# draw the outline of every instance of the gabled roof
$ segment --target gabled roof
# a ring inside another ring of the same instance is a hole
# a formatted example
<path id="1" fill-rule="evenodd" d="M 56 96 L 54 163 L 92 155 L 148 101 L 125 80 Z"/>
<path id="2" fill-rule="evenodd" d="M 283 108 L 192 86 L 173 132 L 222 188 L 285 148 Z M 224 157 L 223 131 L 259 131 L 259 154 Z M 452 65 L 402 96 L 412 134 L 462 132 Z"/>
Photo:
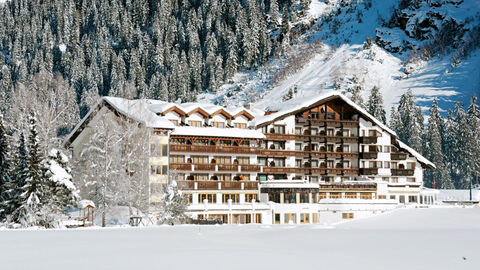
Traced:
<path id="1" fill-rule="evenodd" d="M 198 113 L 205 117 L 208 117 L 209 115 L 209 113 L 200 107 L 197 107 L 192 110 L 187 112 L 187 116 L 191 116 L 193 114 Z"/>
<path id="2" fill-rule="evenodd" d="M 176 136 L 174 135 L 181 136 L 190 136 L 213 137 L 237 138 L 260 139 L 264 139 L 265 135 L 261 131 L 257 130 L 246 129 L 232 128 L 225 128 L 205 127 L 201 128 L 191 127 L 177 127 L 172 131 L 171 135 Z"/>
<path id="3" fill-rule="evenodd" d="M 95 106 L 93 106 L 85 116 L 65 139 L 64 144 L 67 146 L 72 143 L 94 116 L 101 108 L 103 106 L 107 106 L 122 115 L 141 123 L 150 128 L 173 129 L 175 126 L 169 120 L 157 115 L 149 109 L 149 105 L 146 100 L 131 100 L 115 97 L 102 97 Z"/>
<path id="4" fill-rule="evenodd" d="M 230 113 L 225 110 L 225 109 L 222 108 L 210 114 L 211 117 L 216 116 L 214 115 L 220 114 L 224 115 L 227 119 L 229 119 L 233 117 Z"/>
<path id="5" fill-rule="evenodd" d="M 187 113 L 182 110 L 182 109 L 175 105 L 172 105 L 171 107 L 167 109 L 162 112 L 161 113 L 162 116 L 164 116 L 170 112 L 175 112 L 181 116 L 185 116 L 186 114 Z"/>
<path id="6" fill-rule="evenodd" d="M 244 109 L 240 111 L 234 115 L 233 114 L 233 118 L 236 118 L 243 115 L 243 116 L 247 117 L 248 120 L 253 120 L 254 118 L 254 116 L 246 110 Z"/>
<path id="7" fill-rule="evenodd" d="M 316 106 L 335 99 L 340 99 L 355 109 L 367 119 L 375 124 L 396 138 L 399 138 L 395 132 L 373 116 L 360 106 L 344 95 L 336 91 L 329 91 L 319 95 L 315 98 L 309 97 L 292 99 L 286 102 L 271 105 L 268 109 L 272 111 L 276 111 L 278 112 L 261 117 L 256 117 L 255 126 L 257 129 L 266 125 L 268 125 L 276 121 L 281 120 L 291 115 L 294 115 L 299 112 L 302 112 Z M 430 168 L 436 168 L 436 166 L 431 162 L 413 149 L 408 146 L 404 143 L 397 139 L 399 143 L 399 147 L 406 151 L 416 158 L 421 163 Z"/>

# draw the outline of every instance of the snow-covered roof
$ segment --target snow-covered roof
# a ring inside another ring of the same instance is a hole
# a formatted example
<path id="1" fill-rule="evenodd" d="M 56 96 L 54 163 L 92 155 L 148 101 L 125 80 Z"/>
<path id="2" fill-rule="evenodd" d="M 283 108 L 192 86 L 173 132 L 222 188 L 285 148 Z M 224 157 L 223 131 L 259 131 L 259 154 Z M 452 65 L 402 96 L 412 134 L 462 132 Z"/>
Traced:
<path id="1" fill-rule="evenodd" d="M 336 91 L 328 91 L 321 94 L 316 98 L 312 99 L 311 97 L 299 98 L 295 98 L 282 103 L 273 104 L 267 108 L 271 111 L 278 111 L 272 114 L 261 117 L 257 117 L 255 121 L 255 125 L 257 128 L 282 119 L 297 112 L 303 111 L 318 104 L 320 104 L 334 99 L 339 98 L 354 108 L 365 117 L 384 130 L 397 138 L 397 135 L 395 132 L 373 116 L 360 106 L 344 95 Z M 398 141 L 400 147 L 408 152 L 420 162 L 432 168 L 436 168 L 434 164 L 417 152 L 399 140 Z"/>
<path id="2" fill-rule="evenodd" d="M 408 152 L 413 156 L 421 163 L 433 168 L 436 168 L 435 164 L 431 162 L 416 151 L 401 141 L 399 140 L 397 140 L 399 144 L 400 148 L 407 151 Z"/>
<path id="3" fill-rule="evenodd" d="M 149 109 L 149 105 L 146 100 L 131 100 L 115 97 L 103 97 L 103 101 L 104 100 L 113 107 L 119 112 L 128 117 L 145 124 L 147 127 L 156 128 L 173 129 L 174 125 L 169 120 L 157 115 L 151 110 Z"/>
<path id="4" fill-rule="evenodd" d="M 89 200 L 82 200 L 78 202 L 78 208 L 82 209 L 88 207 L 88 206 L 95 207 L 95 206 L 94 202 L 93 202 Z"/>
<path id="5" fill-rule="evenodd" d="M 259 139 L 264 139 L 265 135 L 261 132 L 257 130 L 246 129 L 232 128 L 226 128 L 204 127 L 201 128 L 197 127 L 175 127 L 175 128 L 171 135 L 186 136 L 193 136 L 216 137 L 240 138 Z"/>
<path id="6" fill-rule="evenodd" d="M 278 112 L 265 116 L 261 117 L 257 117 L 255 124 L 257 127 L 265 125 L 275 121 L 280 120 L 287 116 L 294 114 L 298 112 L 306 110 L 311 107 L 334 99 L 339 98 L 354 108 L 370 120 L 383 129 L 391 134 L 396 136 L 396 133 L 380 121 L 373 116 L 360 106 L 341 93 L 336 91 L 327 91 L 314 98 L 308 97 L 298 98 L 294 98 L 285 102 L 281 103 L 275 103 L 267 108 L 271 111 L 276 111 Z"/>
<path id="7" fill-rule="evenodd" d="M 148 100 L 148 106 L 150 110 L 157 114 L 160 114 L 174 107 L 175 107 L 188 114 L 197 110 L 205 111 L 209 116 L 221 110 L 225 111 L 227 113 L 232 116 L 234 116 L 243 111 L 244 111 L 253 116 L 254 114 L 253 112 L 244 107 L 228 107 L 228 108 L 213 104 L 201 103 L 190 102 L 186 103 L 174 103 L 156 100 Z"/>

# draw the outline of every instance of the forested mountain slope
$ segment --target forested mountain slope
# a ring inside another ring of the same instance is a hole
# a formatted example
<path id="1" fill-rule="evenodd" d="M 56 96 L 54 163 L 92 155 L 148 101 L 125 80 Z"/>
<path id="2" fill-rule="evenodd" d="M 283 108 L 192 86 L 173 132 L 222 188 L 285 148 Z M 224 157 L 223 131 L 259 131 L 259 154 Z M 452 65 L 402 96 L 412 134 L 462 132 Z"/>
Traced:
<path id="1" fill-rule="evenodd" d="M 317 12 L 319 17 L 309 31 L 293 41 L 286 53 L 272 58 L 266 65 L 255 71 L 238 73 L 233 83 L 221 87 L 216 93 L 200 95 L 202 99 L 224 104 L 235 103 L 253 103 L 259 108 L 267 107 L 272 100 L 280 101 L 293 92 L 297 96 L 310 96 L 322 91 L 334 89 L 349 92 L 357 87 L 365 100 L 373 86 L 378 86 L 383 94 L 387 111 L 410 88 L 418 98 L 418 103 L 423 106 L 429 106 L 433 97 L 438 97 L 443 111 L 453 107 L 455 101 L 461 101 L 467 104 L 472 93 L 479 94 L 480 84 L 480 1 L 447 0 L 351 1 L 323 1 L 313 0 L 310 11 L 320 8 L 322 12 Z"/>

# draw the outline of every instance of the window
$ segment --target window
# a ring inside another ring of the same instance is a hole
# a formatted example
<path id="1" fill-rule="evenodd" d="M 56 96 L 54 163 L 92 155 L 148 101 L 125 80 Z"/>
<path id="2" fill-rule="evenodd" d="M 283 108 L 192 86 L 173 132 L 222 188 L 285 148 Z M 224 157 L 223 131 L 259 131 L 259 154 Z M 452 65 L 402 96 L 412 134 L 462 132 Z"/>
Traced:
<path id="1" fill-rule="evenodd" d="M 327 136 L 334 136 L 334 129 L 327 129 Z"/>
<path id="2" fill-rule="evenodd" d="M 381 145 L 377 145 L 376 148 L 376 152 L 381 153 L 382 151 L 382 146 Z"/>
<path id="3" fill-rule="evenodd" d="M 275 134 L 285 134 L 285 126 L 283 125 L 274 125 L 273 128 Z"/>
<path id="4" fill-rule="evenodd" d="M 335 113 L 331 112 L 328 112 L 326 116 L 327 116 L 327 119 L 331 119 L 331 120 L 335 119 Z"/>
<path id="5" fill-rule="evenodd" d="M 378 199 L 386 199 L 386 195 L 378 195 Z"/>
<path id="6" fill-rule="evenodd" d="M 323 193 L 318 193 L 318 201 L 322 200 L 320 199 L 325 199 L 326 197 L 326 193 L 322 192 Z"/>
<path id="7" fill-rule="evenodd" d="M 343 136 L 345 137 L 349 137 L 350 135 L 350 130 L 346 129 L 344 129 L 343 132 Z"/>
<path id="8" fill-rule="evenodd" d="M 269 201 L 277 203 L 280 203 L 280 193 L 270 193 L 268 194 L 269 198 Z"/>
<path id="9" fill-rule="evenodd" d="M 417 201 L 417 196 L 408 196 L 408 199 L 410 203 L 416 203 Z"/>
<path id="10" fill-rule="evenodd" d="M 370 137 L 374 137 L 376 133 L 376 131 L 374 130 L 368 130 L 368 136 Z"/>
<path id="11" fill-rule="evenodd" d="M 225 128 L 225 123 L 223 122 L 213 122 L 213 127 L 220 128 Z"/>
<path id="12" fill-rule="evenodd" d="M 306 193 L 303 192 L 299 194 L 300 196 L 300 203 L 309 203 L 309 195 L 310 194 Z"/>
<path id="13" fill-rule="evenodd" d="M 404 195 L 400 195 L 399 198 L 399 203 L 405 203 L 405 196 Z"/>
<path id="14" fill-rule="evenodd" d="M 384 161 L 384 168 L 390 168 L 390 162 L 388 161 Z"/>
<path id="15" fill-rule="evenodd" d="M 415 163 L 411 162 L 407 162 L 407 169 L 415 169 Z"/>
<path id="16" fill-rule="evenodd" d="M 195 127 L 201 127 L 201 121 L 199 121 L 189 120 L 188 122 L 190 126 Z"/>
<path id="17" fill-rule="evenodd" d="M 289 203 L 293 204 L 296 203 L 296 193 L 292 192 L 287 192 L 285 193 L 284 194 L 284 203 L 289 204 Z"/>
<path id="18" fill-rule="evenodd" d="M 342 213 L 342 219 L 352 219 L 354 218 L 354 214 L 352 213 Z"/>
<path id="19" fill-rule="evenodd" d="M 343 168 L 350 168 L 351 167 L 350 162 L 351 161 L 346 160 L 344 161 L 343 162 Z"/>
<path id="20" fill-rule="evenodd" d="M 370 193 L 362 193 L 364 194 L 360 194 L 360 199 L 368 199 L 368 200 L 372 199 L 372 194 Z"/>
<path id="21" fill-rule="evenodd" d="M 382 177 L 382 181 L 387 182 L 389 182 L 389 178 L 387 177 Z"/>
<path id="22" fill-rule="evenodd" d="M 170 163 L 173 164 L 181 164 L 185 162 L 185 156 L 181 155 L 173 155 L 169 157 Z"/>
<path id="23" fill-rule="evenodd" d="M 343 152 L 350 152 L 350 146 L 348 145 L 344 145 L 343 148 Z"/>
<path id="24" fill-rule="evenodd" d="M 208 156 L 192 156 L 193 164 L 207 164 L 209 163 L 208 158 Z"/>
<path id="25" fill-rule="evenodd" d="M 345 194 L 345 198 L 356 199 L 357 197 L 357 193 L 353 192 L 346 192 Z"/>
<path id="26" fill-rule="evenodd" d="M 170 120 L 170 122 L 172 122 L 174 126 L 178 126 L 178 120 L 172 120 L 174 119 Z"/>
<path id="27" fill-rule="evenodd" d="M 296 161 L 295 165 L 296 164 L 297 169 L 298 168 L 302 167 L 302 160 L 300 159 L 296 159 L 295 163 Z"/>
<path id="28" fill-rule="evenodd" d="M 199 202 L 202 203 L 203 203 L 205 199 L 206 201 L 207 199 L 208 203 L 216 203 L 216 194 L 199 194 L 199 200 L 200 198 Z"/>
<path id="29" fill-rule="evenodd" d="M 237 157 L 238 164 L 243 165 L 249 165 L 250 163 L 250 158 L 248 157 Z"/>
<path id="30" fill-rule="evenodd" d="M 247 124 L 245 123 L 234 123 L 235 128 L 243 129 L 247 129 Z"/>
<path id="31" fill-rule="evenodd" d="M 398 183 L 398 177 L 391 177 L 390 181 L 391 179 L 391 183 Z"/>
<path id="32" fill-rule="evenodd" d="M 215 175 L 219 181 L 231 181 L 231 174 L 215 174 Z"/>
<path id="33" fill-rule="evenodd" d="M 187 203 L 190 204 L 192 204 L 193 198 L 193 194 L 186 194 L 187 199 Z"/>
<path id="34" fill-rule="evenodd" d="M 246 203 L 250 203 L 253 201 L 251 200 L 257 201 L 257 194 L 245 194 L 245 201 Z"/>
<path id="35" fill-rule="evenodd" d="M 223 194 L 222 198 L 222 202 L 224 203 L 228 203 L 228 200 L 231 199 L 233 204 L 238 204 L 239 202 L 239 194 Z"/>
<path id="36" fill-rule="evenodd" d="M 378 168 L 382 168 L 382 162 L 380 161 L 375 162 L 377 163 L 376 166 Z"/>
<path id="37" fill-rule="evenodd" d="M 310 222 L 310 214 L 308 213 L 301 213 L 300 216 L 300 223 L 303 224 L 309 224 Z"/>
<path id="38" fill-rule="evenodd" d="M 219 164 L 231 164 L 231 157 L 229 156 L 219 156 L 217 157 L 216 158 L 216 163 Z"/>
<path id="39" fill-rule="evenodd" d="M 197 181 L 207 181 L 209 176 L 208 174 L 192 174 L 194 180 Z"/>
<path id="40" fill-rule="evenodd" d="M 327 160 L 327 168 L 334 168 L 334 161 L 332 160 Z"/>
<path id="41" fill-rule="evenodd" d="M 161 175 L 167 175 L 168 173 L 168 169 L 167 165 L 162 165 L 160 166 L 151 166 L 151 172 L 152 174 Z"/>
<path id="42" fill-rule="evenodd" d="M 301 135 L 302 133 L 302 128 L 298 127 L 296 127 L 295 130 L 295 135 Z"/>
<path id="43" fill-rule="evenodd" d="M 276 213 L 275 215 L 275 219 L 274 223 L 276 224 L 280 224 L 281 223 L 280 216 L 281 218 L 280 214 Z"/>
<path id="44" fill-rule="evenodd" d="M 162 150 L 162 154 L 160 155 L 164 156 L 168 156 L 168 145 L 164 144 L 162 144 L 161 147 L 163 148 L 161 148 Z"/>
<path id="45" fill-rule="evenodd" d="M 414 178 L 407 178 L 407 182 L 411 183 L 415 183 L 416 181 L 416 179 Z"/>
<path id="46" fill-rule="evenodd" d="M 385 153 L 390 153 L 391 151 L 391 147 L 389 146 L 384 146 L 383 148 Z"/>
<path id="47" fill-rule="evenodd" d="M 396 198 L 396 196 L 394 195 L 390 195 L 390 199 L 391 199 L 395 200 Z"/>
<path id="48" fill-rule="evenodd" d="M 294 213 L 285 213 L 284 216 L 284 223 L 287 224 L 291 224 L 289 223 L 296 224 L 296 214 Z"/>
<path id="49" fill-rule="evenodd" d="M 330 198 L 334 199 L 338 198 L 342 198 L 342 194 L 339 192 L 331 192 L 330 194 Z"/>
<path id="50" fill-rule="evenodd" d="M 398 162 L 391 162 L 391 168 L 393 169 L 397 169 L 398 167 Z"/>

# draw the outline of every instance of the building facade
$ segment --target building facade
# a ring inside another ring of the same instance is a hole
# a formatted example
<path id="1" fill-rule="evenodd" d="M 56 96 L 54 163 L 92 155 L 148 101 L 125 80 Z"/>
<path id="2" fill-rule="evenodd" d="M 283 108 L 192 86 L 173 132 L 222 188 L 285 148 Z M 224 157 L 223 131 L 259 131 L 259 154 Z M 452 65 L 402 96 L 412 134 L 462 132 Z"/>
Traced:
<path id="1" fill-rule="evenodd" d="M 224 108 L 216 105 L 191 103 L 177 104 L 151 100 L 135 101 L 134 107 L 143 107 L 134 113 L 127 110 L 121 99 L 107 97 L 102 99 L 103 104 L 120 113 L 139 120 L 150 129 L 150 186 L 164 185 L 170 179 L 175 179 L 189 201 L 189 213 L 193 218 L 206 219 L 218 219 L 230 224 L 262 223 L 267 224 L 304 224 L 327 223 L 362 217 L 392 209 L 401 204 L 416 204 L 425 202 L 425 195 L 421 195 L 424 169 L 435 168 L 433 164 L 399 140 L 394 132 L 343 95 L 334 92 L 321 95 L 312 100 L 292 100 L 273 106 L 264 111 L 253 111 L 243 108 Z M 75 153 L 81 147 L 80 138 L 89 122 L 87 116 L 66 141 Z M 161 195 L 153 191 L 150 195 L 150 204 L 153 211 L 158 210 Z"/>

